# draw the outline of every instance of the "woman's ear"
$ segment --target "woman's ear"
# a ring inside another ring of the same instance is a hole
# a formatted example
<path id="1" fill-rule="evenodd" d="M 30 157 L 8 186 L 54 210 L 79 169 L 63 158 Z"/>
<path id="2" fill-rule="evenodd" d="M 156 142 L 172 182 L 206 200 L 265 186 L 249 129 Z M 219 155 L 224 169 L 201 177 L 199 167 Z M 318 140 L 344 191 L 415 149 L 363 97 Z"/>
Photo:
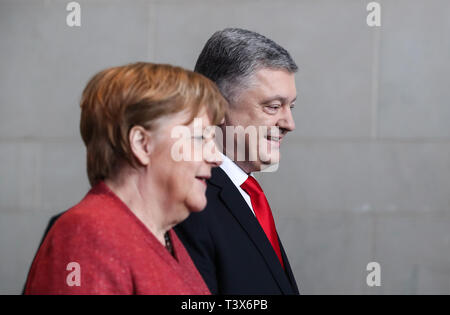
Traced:
<path id="1" fill-rule="evenodd" d="M 150 156 L 153 148 L 153 144 L 154 140 L 151 133 L 141 126 L 135 126 L 130 129 L 129 135 L 129 140 L 131 149 L 133 153 L 136 158 L 142 165 L 147 166 L 150 162 Z"/>

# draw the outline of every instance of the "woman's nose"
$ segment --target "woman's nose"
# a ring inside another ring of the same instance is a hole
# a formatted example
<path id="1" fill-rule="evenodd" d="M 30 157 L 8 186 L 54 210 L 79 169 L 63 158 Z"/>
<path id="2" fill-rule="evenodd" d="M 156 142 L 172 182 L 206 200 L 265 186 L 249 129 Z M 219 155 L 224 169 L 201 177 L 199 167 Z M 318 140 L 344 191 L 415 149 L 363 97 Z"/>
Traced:
<path id="1" fill-rule="evenodd" d="M 219 150 L 217 146 L 214 142 L 213 140 L 211 141 L 213 142 L 210 147 L 212 149 L 208 150 L 204 150 L 207 152 L 204 152 L 204 161 L 211 165 L 213 167 L 217 167 L 221 165 L 222 163 L 222 158 Z"/>

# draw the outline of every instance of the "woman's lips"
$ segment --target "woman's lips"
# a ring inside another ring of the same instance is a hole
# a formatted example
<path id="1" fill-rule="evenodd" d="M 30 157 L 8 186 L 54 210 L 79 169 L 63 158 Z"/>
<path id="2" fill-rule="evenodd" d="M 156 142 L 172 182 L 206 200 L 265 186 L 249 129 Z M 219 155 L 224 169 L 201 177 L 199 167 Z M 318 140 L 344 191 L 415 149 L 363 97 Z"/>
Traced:
<path id="1" fill-rule="evenodd" d="M 203 185 L 207 186 L 206 180 L 210 177 L 206 177 L 198 176 L 195 178 L 200 181 Z"/>

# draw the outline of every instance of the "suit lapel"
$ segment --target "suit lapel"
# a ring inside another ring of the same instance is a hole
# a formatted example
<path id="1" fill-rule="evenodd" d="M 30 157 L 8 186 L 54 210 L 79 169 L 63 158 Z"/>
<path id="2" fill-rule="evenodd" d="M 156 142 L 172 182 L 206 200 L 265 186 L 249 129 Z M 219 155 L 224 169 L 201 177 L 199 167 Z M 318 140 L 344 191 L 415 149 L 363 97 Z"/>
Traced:
<path id="1" fill-rule="evenodd" d="M 291 284 L 291 286 L 295 294 L 299 295 L 300 293 L 294 276 L 286 254 L 283 246 L 280 239 L 278 238 L 279 240 L 281 252 L 285 267 L 286 273 L 288 277 Z"/>
<path id="2" fill-rule="evenodd" d="M 219 168 L 214 168 L 210 182 L 215 185 L 221 188 L 220 197 L 227 208 L 246 232 L 261 254 L 270 270 L 274 278 L 277 282 L 281 290 L 285 294 L 292 294 L 293 288 L 290 283 L 287 276 L 280 263 L 277 256 L 259 223 L 256 218 L 252 213 L 242 196 L 235 186 L 223 170 Z M 283 259 L 288 266 L 286 255 L 284 254 Z"/>

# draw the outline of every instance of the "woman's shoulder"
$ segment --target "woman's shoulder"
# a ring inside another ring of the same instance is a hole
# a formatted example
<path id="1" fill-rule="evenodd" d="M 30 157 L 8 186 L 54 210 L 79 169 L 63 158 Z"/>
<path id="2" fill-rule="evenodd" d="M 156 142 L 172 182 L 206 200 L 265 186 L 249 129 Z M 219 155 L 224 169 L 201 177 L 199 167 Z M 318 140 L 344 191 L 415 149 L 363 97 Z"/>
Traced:
<path id="1" fill-rule="evenodd" d="M 61 215 L 50 229 L 38 251 L 29 274 L 26 292 L 43 294 L 48 293 L 72 294 L 113 293 L 132 293 L 132 286 L 123 244 L 127 243 L 117 230 L 117 226 L 112 218 L 119 213 L 115 211 L 116 206 L 107 200 L 99 202 L 98 197 L 102 197 L 89 192 L 82 201 Z M 63 280 L 71 275 L 70 270 L 75 262 L 81 272 L 81 287 L 67 285 Z"/>
<path id="2" fill-rule="evenodd" d="M 70 236 L 74 241 L 78 238 L 88 239 L 94 239 L 103 238 L 110 241 L 113 235 L 120 235 L 119 231 L 122 229 L 127 229 L 130 223 L 129 218 L 120 201 L 103 189 L 99 189 L 94 186 L 80 202 L 62 214 L 55 222 L 49 231 L 48 237 L 65 237 Z"/>

